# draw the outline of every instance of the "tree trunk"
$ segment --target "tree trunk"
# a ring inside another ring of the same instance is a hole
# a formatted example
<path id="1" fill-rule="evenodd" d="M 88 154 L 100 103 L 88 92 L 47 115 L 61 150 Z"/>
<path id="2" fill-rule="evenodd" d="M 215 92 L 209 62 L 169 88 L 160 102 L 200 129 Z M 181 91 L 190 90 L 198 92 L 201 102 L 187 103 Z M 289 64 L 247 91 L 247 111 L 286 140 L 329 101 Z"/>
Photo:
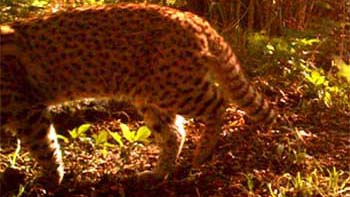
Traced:
<path id="1" fill-rule="evenodd" d="M 308 0 L 298 0 L 297 3 L 298 7 L 297 8 L 296 19 L 297 25 L 296 23 L 296 28 L 299 30 L 303 30 L 304 28 L 306 13 L 307 8 L 307 4 Z"/>
<path id="2" fill-rule="evenodd" d="M 248 22 L 247 24 L 248 30 L 253 30 L 254 26 L 254 22 L 255 8 L 255 0 L 250 0 L 248 10 Z"/>

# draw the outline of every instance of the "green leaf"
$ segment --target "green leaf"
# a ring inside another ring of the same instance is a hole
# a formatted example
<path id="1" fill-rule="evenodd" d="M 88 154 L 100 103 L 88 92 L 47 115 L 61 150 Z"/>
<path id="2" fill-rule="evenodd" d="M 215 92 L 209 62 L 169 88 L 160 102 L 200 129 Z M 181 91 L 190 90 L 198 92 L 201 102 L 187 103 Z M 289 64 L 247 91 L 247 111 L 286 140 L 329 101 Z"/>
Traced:
<path id="1" fill-rule="evenodd" d="M 108 132 L 117 143 L 122 147 L 124 146 L 123 141 L 122 143 L 122 138 L 117 132 L 113 132 L 109 131 Z"/>
<path id="2" fill-rule="evenodd" d="M 139 128 L 136 133 L 135 140 L 135 141 L 148 142 L 147 138 L 151 135 L 151 132 L 149 128 L 145 126 L 143 126 Z"/>
<path id="3" fill-rule="evenodd" d="M 69 139 L 66 137 L 62 135 L 58 134 L 57 135 L 57 139 L 63 140 L 65 144 L 66 143 L 69 143 Z"/>
<path id="4" fill-rule="evenodd" d="M 98 145 L 103 145 L 107 142 L 108 138 L 108 132 L 105 130 L 103 130 L 99 132 L 98 135 L 94 134 L 93 137 L 95 141 L 95 143 L 98 147 Z"/>
<path id="5" fill-rule="evenodd" d="M 300 39 L 296 39 L 297 44 L 296 42 L 296 44 L 303 46 L 310 46 L 314 44 L 315 43 L 319 43 L 320 41 L 319 39 L 315 38 L 309 39 L 304 38 Z"/>
<path id="6" fill-rule="evenodd" d="M 331 95 L 329 91 L 326 91 L 324 94 L 323 100 L 326 106 L 329 107 L 332 105 L 332 99 Z"/>
<path id="7" fill-rule="evenodd" d="M 73 129 L 69 131 L 68 131 L 70 135 L 73 139 L 76 139 L 78 136 L 77 132 L 77 128 L 75 128 Z"/>
<path id="8" fill-rule="evenodd" d="M 113 148 L 117 145 L 113 144 L 112 144 L 108 142 L 107 142 L 102 145 L 105 147 Z"/>
<path id="9" fill-rule="evenodd" d="M 21 184 L 19 186 L 18 192 L 16 196 L 16 197 L 20 197 L 24 195 L 23 194 L 25 191 L 25 186 Z"/>
<path id="10" fill-rule="evenodd" d="M 122 133 L 125 139 L 126 138 L 130 143 L 131 141 L 131 143 L 135 141 L 135 132 L 131 131 L 130 131 L 129 127 L 125 124 L 121 123 L 120 126 L 120 127 L 122 131 Z"/>
<path id="11" fill-rule="evenodd" d="M 84 124 L 80 126 L 77 131 L 78 136 L 80 136 L 84 134 L 91 126 L 91 124 Z"/>
<path id="12" fill-rule="evenodd" d="M 287 52 L 292 51 L 290 50 L 294 48 L 290 45 L 292 44 L 287 43 L 285 40 L 281 39 L 275 39 L 277 40 L 277 44 L 275 44 L 274 50 L 282 52 Z"/>
<path id="13" fill-rule="evenodd" d="M 245 174 L 246 179 L 248 188 L 249 189 L 247 190 L 252 192 L 254 188 L 254 182 L 253 181 L 254 175 L 249 173 L 250 174 Z"/>
<path id="14" fill-rule="evenodd" d="M 337 74 L 338 76 L 343 77 L 349 82 L 350 82 L 350 65 L 346 64 L 340 57 L 336 57 L 335 59 L 334 57 L 333 64 L 338 67 L 339 70 Z"/>
<path id="15" fill-rule="evenodd" d="M 272 184 L 270 183 L 268 183 L 267 186 L 269 190 L 271 196 L 273 197 L 277 197 L 277 196 L 272 188 Z"/>
<path id="16" fill-rule="evenodd" d="M 91 126 L 91 124 L 84 124 L 80 126 L 77 128 L 72 129 L 74 130 L 69 131 L 70 136 L 74 139 L 78 138 L 79 137 L 85 137 L 85 133 Z"/>
<path id="17" fill-rule="evenodd" d="M 49 1 L 47 0 L 34 0 L 31 4 L 31 6 L 42 8 L 45 8 L 49 3 Z"/>
<path id="18" fill-rule="evenodd" d="M 321 75 L 318 71 L 314 70 L 312 72 L 311 70 L 311 74 L 310 72 L 306 77 L 307 80 L 316 86 L 318 86 L 324 84 L 326 80 L 324 76 Z"/>
<path id="19" fill-rule="evenodd" d="M 102 150 L 101 151 L 101 152 L 104 158 L 105 157 L 106 157 L 108 153 L 107 147 L 105 145 Z"/>
<path id="20" fill-rule="evenodd" d="M 169 5 L 175 5 L 176 4 L 176 0 L 166 0 L 166 4 Z"/>
<path id="21" fill-rule="evenodd" d="M 17 146 L 15 151 L 9 155 L 10 161 L 10 166 L 13 167 L 15 166 L 17 158 L 20 152 L 21 148 L 21 143 L 20 139 L 17 139 Z"/>

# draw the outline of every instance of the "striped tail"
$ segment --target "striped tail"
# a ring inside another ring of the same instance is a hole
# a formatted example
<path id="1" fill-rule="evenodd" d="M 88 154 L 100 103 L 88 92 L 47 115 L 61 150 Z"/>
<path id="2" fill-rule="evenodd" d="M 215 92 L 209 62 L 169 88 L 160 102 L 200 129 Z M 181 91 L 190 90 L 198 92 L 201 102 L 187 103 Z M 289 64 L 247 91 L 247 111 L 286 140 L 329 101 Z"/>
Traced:
<path id="1" fill-rule="evenodd" d="M 222 86 L 224 90 L 225 98 L 233 102 L 243 109 L 251 119 L 255 122 L 264 123 L 262 124 L 268 125 L 274 122 L 276 114 L 272 106 L 266 98 L 253 87 L 247 79 L 246 79 L 238 61 L 231 48 L 223 39 L 223 38 L 218 35 L 215 40 L 211 39 L 212 41 L 209 40 L 209 46 L 212 54 L 217 57 L 216 62 L 215 72 L 220 85 Z"/>

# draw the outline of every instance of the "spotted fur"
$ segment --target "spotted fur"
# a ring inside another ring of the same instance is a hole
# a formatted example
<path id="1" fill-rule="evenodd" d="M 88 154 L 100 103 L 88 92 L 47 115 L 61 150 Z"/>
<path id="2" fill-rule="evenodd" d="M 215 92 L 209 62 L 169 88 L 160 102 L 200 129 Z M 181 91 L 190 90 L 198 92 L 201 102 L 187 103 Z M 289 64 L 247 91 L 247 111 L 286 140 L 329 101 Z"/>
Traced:
<path id="1" fill-rule="evenodd" d="M 177 132 L 183 128 L 175 124 L 177 114 L 187 117 L 201 118 L 206 125 L 206 129 L 203 133 L 195 151 L 194 165 L 198 166 L 210 155 L 217 141 L 225 105 L 232 101 L 247 112 L 248 116 L 260 124 L 267 124 L 273 121 L 275 115 L 270 105 L 255 89 L 243 75 L 238 60 L 227 43 L 207 22 L 194 14 L 156 5 L 134 4 L 120 4 L 63 12 L 49 16 L 1 26 L 1 124 L 16 130 L 22 140 L 43 167 L 47 175 L 58 185 L 63 179 L 63 162 L 54 127 L 47 113 L 47 106 L 71 100 L 86 98 L 118 97 L 127 99 L 143 113 L 146 124 L 151 128 L 161 149 L 159 163 L 153 171 L 156 176 L 162 177 L 174 169 L 177 151 L 181 144 Z"/>

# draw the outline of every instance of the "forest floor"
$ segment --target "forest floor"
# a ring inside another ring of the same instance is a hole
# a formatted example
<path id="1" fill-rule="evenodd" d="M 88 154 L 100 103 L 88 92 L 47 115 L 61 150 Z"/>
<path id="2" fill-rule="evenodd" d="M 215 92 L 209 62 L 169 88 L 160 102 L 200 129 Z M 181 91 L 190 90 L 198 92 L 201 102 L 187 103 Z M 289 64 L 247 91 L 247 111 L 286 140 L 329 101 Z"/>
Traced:
<path id="1" fill-rule="evenodd" d="M 158 150 L 151 137 L 149 145 L 127 143 L 123 149 L 115 143 L 114 147 L 105 147 L 108 151 L 94 144 L 92 136 L 102 130 L 107 130 L 120 132 L 120 121 L 115 119 L 101 120 L 94 123 L 87 133 L 85 140 L 69 138 L 69 142 L 59 141 L 63 150 L 66 174 L 62 184 L 55 193 L 48 193 L 43 186 L 36 182 L 39 167 L 26 150 L 22 150 L 16 158 L 15 167 L 9 168 L 10 156 L 16 149 L 16 139 L 2 136 L 0 154 L 0 169 L 2 173 L 1 182 L 1 196 L 8 196 L 19 194 L 23 196 L 178 196 L 314 196 L 350 196 L 350 113 L 337 113 L 328 109 L 302 113 L 295 111 L 297 107 L 290 105 L 284 105 L 283 110 L 284 115 L 272 130 L 257 129 L 245 121 L 242 113 L 231 108 L 227 109 L 225 120 L 220 139 L 211 159 L 197 169 L 191 169 L 191 160 L 194 148 L 200 132 L 204 127 L 200 122 L 191 121 L 186 124 L 187 138 L 175 172 L 159 183 L 137 184 L 133 177 L 136 173 L 152 169 L 157 161 Z M 133 121 L 128 124 L 131 129 L 140 127 L 143 121 Z M 23 190 L 18 188 L 20 184 L 24 185 Z"/>

